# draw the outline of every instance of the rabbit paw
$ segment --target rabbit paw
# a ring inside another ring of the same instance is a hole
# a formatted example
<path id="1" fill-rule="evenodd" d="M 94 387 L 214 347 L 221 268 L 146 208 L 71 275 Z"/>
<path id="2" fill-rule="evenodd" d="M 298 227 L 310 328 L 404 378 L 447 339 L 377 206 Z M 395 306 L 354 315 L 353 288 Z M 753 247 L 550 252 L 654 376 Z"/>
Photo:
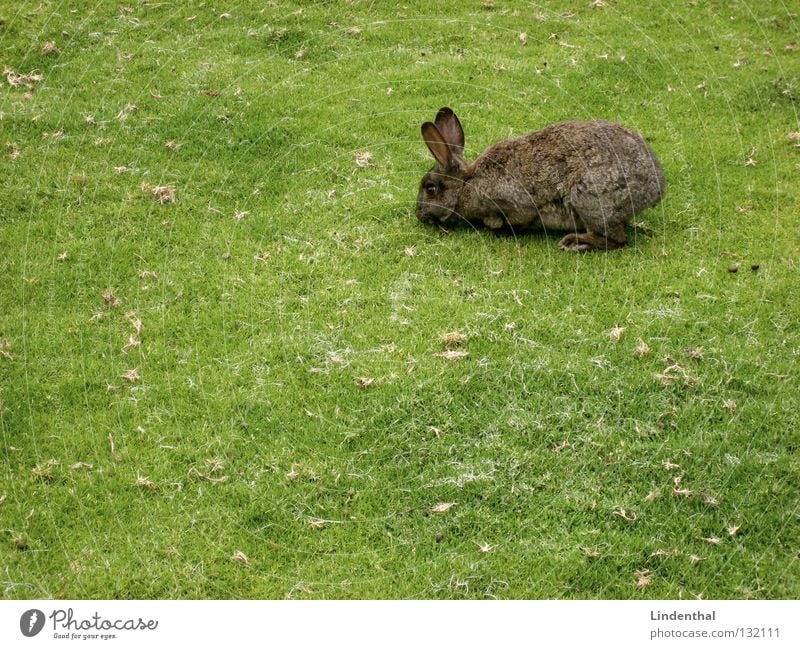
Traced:
<path id="1" fill-rule="evenodd" d="M 571 233 L 561 239 L 558 244 L 558 249 L 571 252 L 581 252 L 590 250 L 592 246 L 581 239 L 577 233 Z"/>
<path id="2" fill-rule="evenodd" d="M 581 233 L 571 233 L 562 238 L 558 245 L 559 249 L 567 251 L 576 252 L 590 251 L 594 250 L 601 251 L 609 251 L 623 247 L 625 244 L 624 229 L 622 232 L 616 232 L 617 236 L 613 238 L 599 235 L 591 232 Z"/>

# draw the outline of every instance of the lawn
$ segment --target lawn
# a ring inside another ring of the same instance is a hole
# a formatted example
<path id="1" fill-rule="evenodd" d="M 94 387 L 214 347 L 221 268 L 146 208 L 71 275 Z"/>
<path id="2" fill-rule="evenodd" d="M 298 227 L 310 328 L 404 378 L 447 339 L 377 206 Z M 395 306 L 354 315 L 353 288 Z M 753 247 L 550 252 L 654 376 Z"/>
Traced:
<path id="1" fill-rule="evenodd" d="M 787 2 L 486 1 L 394 2 L 17 2 L 0 0 L 0 416 L 0 585 L 6 598 L 795 598 L 800 596 L 800 390 L 800 276 L 800 25 Z M 643 132 L 664 166 L 668 194 L 628 232 L 628 248 L 610 253 L 572 254 L 556 249 L 561 233 L 502 237 L 479 229 L 425 227 L 413 217 L 417 184 L 433 162 L 418 131 L 445 104 L 460 114 L 470 160 L 491 143 L 566 119 L 611 119 Z"/>

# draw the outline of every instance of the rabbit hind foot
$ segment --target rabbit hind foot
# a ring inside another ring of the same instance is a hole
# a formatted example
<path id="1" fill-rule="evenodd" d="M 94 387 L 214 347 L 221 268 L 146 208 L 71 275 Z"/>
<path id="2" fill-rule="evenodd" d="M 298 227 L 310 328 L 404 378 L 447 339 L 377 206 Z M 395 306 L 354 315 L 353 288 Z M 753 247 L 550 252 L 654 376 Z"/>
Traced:
<path id="1" fill-rule="evenodd" d="M 610 232 L 605 236 L 591 232 L 579 233 L 572 233 L 568 234 L 561 239 L 558 244 L 558 248 L 565 251 L 575 252 L 594 251 L 607 251 L 622 248 L 625 244 L 625 237 L 624 228 L 620 232 Z"/>

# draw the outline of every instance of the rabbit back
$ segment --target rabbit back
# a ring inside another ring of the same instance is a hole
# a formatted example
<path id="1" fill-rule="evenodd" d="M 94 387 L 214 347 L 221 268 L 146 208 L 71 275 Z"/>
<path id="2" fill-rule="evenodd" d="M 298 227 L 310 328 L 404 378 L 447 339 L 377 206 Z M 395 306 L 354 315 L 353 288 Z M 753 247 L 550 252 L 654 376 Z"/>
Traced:
<path id="1" fill-rule="evenodd" d="M 664 195 L 665 183 L 660 163 L 641 135 L 616 123 L 601 121 L 569 121 L 555 124 L 521 137 L 500 142 L 490 147 L 470 166 L 471 188 L 463 192 L 461 210 L 478 218 L 491 218 L 491 212 L 500 212 L 508 225 L 570 230 L 579 229 L 602 233 L 611 227 L 623 225 L 634 215 L 658 203 Z"/>

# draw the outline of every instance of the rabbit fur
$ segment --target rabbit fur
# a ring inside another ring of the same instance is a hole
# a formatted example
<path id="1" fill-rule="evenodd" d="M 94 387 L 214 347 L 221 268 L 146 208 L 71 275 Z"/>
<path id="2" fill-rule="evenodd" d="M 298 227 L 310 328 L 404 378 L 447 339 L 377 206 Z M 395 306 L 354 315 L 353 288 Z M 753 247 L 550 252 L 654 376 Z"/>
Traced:
<path id="1" fill-rule="evenodd" d="M 625 225 L 633 216 L 658 203 L 664 195 L 665 181 L 660 163 L 641 135 L 619 124 L 606 121 L 564 121 L 523 136 L 499 142 L 489 147 L 471 165 L 463 158 L 464 132 L 458 118 L 449 107 L 438 110 L 435 121 L 422 123 L 422 136 L 437 164 L 420 182 L 415 215 L 426 224 L 442 224 L 463 221 L 492 229 L 569 231 L 558 243 L 560 249 L 569 251 L 610 250 L 624 246 L 626 240 Z"/>

